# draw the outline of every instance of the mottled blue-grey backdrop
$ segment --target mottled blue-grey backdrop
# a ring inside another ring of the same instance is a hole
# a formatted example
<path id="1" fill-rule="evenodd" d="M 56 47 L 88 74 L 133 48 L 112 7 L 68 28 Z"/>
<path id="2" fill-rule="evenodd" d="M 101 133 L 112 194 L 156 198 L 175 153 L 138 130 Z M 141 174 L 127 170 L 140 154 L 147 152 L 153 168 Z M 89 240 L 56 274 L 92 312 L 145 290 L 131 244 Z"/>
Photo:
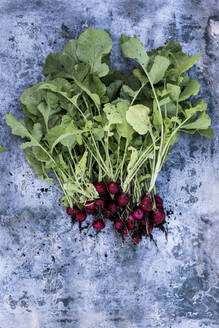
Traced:
<path id="1" fill-rule="evenodd" d="M 219 3 L 215 0 L 152 0 L 92 0 L 88 1 L 62 0 L 0 0 L 0 143 L 11 151 L 0 155 L 0 328 L 150 328 L 154 327 L 177 328 L 219 328 L 218 280 L 219 268 L 219 132 L 218 115 L 219 73 L 218 65 L 219 53 Z M 70 224 L 63 207 L 58 204 L 60 194 L 52 187 L 38 180 L 24 159 L 23 152 L 19 149 L 20 139 L 11 135 L 5 123 L 5 115 L 9 109 L 18 117 L 22 117 L 19 97 L 22 91 L 42 79 L 42 65 L 49 52 L 59 51 L 68 40 L 76 37 L 88 27 L 109 29 L 114 42 L 112 60 L 117 67 L 126 67 L 120 57 L 118 45 L 120 34 L 137 35 L 148 49 L 162 45 L 169 38 L 181 42 L 186 53 L 193 54 L 202 52 L 203 56 L 190 73 L 201 81 L 201 95 L 207 102 L 215 133 L 213 141 L 197 135 L 189 136 L 183 135 L 172 156 L 161 173 L 158 182 L 159 193 L 165 198 L 166 209 L 174 211 L 169 216 L 169 236 L 168 243 L 161 232 L 153 233 L 159 249 L 147 240 L 137 247 L 128 242 L 122 248 L 118 236 L 108 227 L 96 237 L 91 229 L 89 235 L 79 234 L 76 226 L 69 232 Z"/>

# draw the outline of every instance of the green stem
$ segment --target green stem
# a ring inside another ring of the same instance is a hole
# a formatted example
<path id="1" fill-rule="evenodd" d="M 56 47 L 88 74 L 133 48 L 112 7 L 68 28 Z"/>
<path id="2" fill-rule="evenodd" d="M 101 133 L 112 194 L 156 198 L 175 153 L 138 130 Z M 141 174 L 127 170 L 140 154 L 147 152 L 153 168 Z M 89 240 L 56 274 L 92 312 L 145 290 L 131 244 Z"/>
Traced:
<path id="1" fill-rule="evenodd" d="M 61 179 L 55 169 L 53 170 L 58 181 L 67 200 L 68 200 L 69 205 L 72 209 L 73 204 L 72 203 L 71 198 L 68 197 L 68 195 L 65 190 L 61 181 Z"/>
<path id="2" fill-rule="evenodd" d="M 155 145 L 150 145 L 141 155 L 137 161 L 136 162 L 132 169 L 129 173 L 123 185 L 124 188 L 126 189 L 132 178 L 133 177 L 137 174 L 138 171 L 147 159 L 151 149 Z M 159 140 L 159 138 L 158 137 L 155 141 Z"/>
<path id="3" fill-rule="evenodd" d="M 146 85 L 146 81 L 145 84 L 144 82 L 138 91 L 137 91 L 130 105 L 132 106 L 136 99 L 138 95 L 144 87 Z"/>
<path id="4" fill-rule="evenodd" d="M 121 184 L 122 186 L 123 176 L 123 169 L 126 155 L 127 151 L 128 144 L 128 140 L 126 138 L 126 141 L 124 153 L 122 161 L 120 175 Z"/>
<path id="5" fill-rule="evenodd" d="M 160 106 L 154 86 L 149 75 L 147 71 L 142 64 L 142 67 L 148 79 L 152 89 L 155 99 L 157 105 L 161 120 L 161 136 L 160 145 L 157 157 L 157 161 L 155 167 L 152 177 L 152 179 L 153 185 L 154 185 L 157 175 L 158 174 L 161 160 L 161 155 L 163 146 L 164 138 L 164 132 L 163 119 L 161 110 Z M 153 189 L 152 184 L 149 189 L 150 190 L 152 190 Z"/>
<path id="6" fill-rule="evenodd" d="M 161 169 L 165 159 L 170 146 L 170 142 L 173 137 L 179 130 L 191 117 L 189 117 L 183 121 L 171 134 L 162 151 L 162 153 L 160 157 L 160 165 L 158 168 L 156 165 L 156 171 L 154 175 L 151 180 L 149 191 L 149 192 L 154 188 L 157 176 Z"/>
<path id="7" fill-rule="evenodd" d="M 105 168 L 105 172 L 111 177 L 111 173 L 105 164 L 105 163 L 100 153 L 95 140 L 92 134 L 91 133 L 91 137 L 96 151 L 98 156 L 100 159 L 103 165 L 101 165 Z M 95 156 L 94 157 L 97 161 L 97 158 Z"/>

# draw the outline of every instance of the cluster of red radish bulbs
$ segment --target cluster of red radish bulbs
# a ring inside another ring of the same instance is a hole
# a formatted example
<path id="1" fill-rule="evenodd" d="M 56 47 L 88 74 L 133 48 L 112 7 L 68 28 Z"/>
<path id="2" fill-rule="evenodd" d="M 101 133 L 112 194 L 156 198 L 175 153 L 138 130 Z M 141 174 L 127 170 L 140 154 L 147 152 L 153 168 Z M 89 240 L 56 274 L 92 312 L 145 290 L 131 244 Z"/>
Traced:
<path id="1" fill-rule="evenodd" d="M 149 194 L 145 194 L 141 200 L 138 206 L 134 206 L 133 212 L 130 208 L 130 196 L 128 193 L 120 192 L 119 184 L 112 182 L 106 184 L 102 182 L 95 182 L 94 185 L 101 198 L 91 201 L 87 201 L 84 208 L 80 209 L 75 204 L 72 208 L 68 207 L 66 210 L 67 214 L 72 217 L 72 222 L 78 221 L 80 223 L 86 220 L 87 215 L 93 215 L 94 219 L 92 225 L 98 232 L 105 228 L 105 223 L 107 218 L 114 223 L 114 227 L 122 236 L 129 235 L 135 244 L 137 244 L 141 241 L 143 236 L 152 237 L 151 233 L 154 227 L 160 227 L 163 231 L 162 227 L 165 222 L 165 213 L 163 207 L 163 199 L 158 195 L 154 195 L 154 203 Z"/>

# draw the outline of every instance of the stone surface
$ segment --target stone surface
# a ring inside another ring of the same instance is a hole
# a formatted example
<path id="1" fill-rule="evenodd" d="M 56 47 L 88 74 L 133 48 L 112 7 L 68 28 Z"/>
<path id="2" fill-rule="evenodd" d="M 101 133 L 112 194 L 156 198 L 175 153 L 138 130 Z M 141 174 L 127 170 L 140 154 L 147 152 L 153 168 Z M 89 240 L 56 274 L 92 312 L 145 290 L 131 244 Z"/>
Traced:
<path id="1" fill-rule="evenodd" d="M 94 328 L 150 328 L 154 327 L 177 328 L 219 328 L 218 280 L 219 266 L 219 129 L 218 118 L 219 77 L 217 64 L 219 57 L 219 7 L 217 1 L 191 0 L 179 1 L 107 0 L 74 1 L 60 0 L 0 0 L 0 102 L 1 106 L 0 141 L 11 152 L 0 154 L 0 170 L 1 174 L 0 195 L 0 328 Z M 118 45 L 120 33 L 137 34 L 148 49 L 161 45 L 169 38 L 181 42 L 186 53 L 193 54 L 202 52 L 203 56 L 190 74 L 199 78 L 201 82 L 201 95 L 207 102 L 215 133 L 214 141 L 198 136 L 183 136 L 159 177 L 158 191 L 165 199 L 166 209 L 174 211 L 169 216 L 169 238 L 167 243 L 163 234 L 157 231 L 153 236 L 158 244 L 158 250 L 149 240 L 137 247 L 128 242 L 121 247 L 120 240 L 108 226 L 105 231 L 97 236 L 91 230 L 89 235 L 79 234 L 76 226 L 71 230 L 64 208 L 58 205 L 59 193 L 52 187 L 37 180 L 18 147 L 20 143 L 19 138 L 10 135 L 9 129 L 5 124 L 5 114 L 9 109 L 18 117 L 23 117 L 18 97 L 24 89 L 41 80 L 42 63 L 50 52 L 59 51 L 69 39 L 77 37 L 87 26 L 109 30 L 115 43 L 112 58 L 117 67 L 126 67 L 119 57 Z"/>

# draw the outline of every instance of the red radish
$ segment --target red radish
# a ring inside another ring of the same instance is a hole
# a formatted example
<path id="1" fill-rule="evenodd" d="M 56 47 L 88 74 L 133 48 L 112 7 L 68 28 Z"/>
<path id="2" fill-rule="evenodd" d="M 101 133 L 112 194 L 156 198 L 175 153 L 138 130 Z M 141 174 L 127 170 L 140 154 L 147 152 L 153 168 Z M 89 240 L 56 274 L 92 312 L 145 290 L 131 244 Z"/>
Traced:
<path id="1" fill-rule="evenodd" d="M 97 199 L 99 200 L 95 200 L 97 201 L 95 202 L 98 207 L 103 208 L 105 207 L 105 201 L 102 199 Z"/>
<path id="2" fill-rule="evenodd" d="M 122 229 L 123 225 L 123 224 L 122 220 L 118 219 L 117 221 L 116 219 L 115 225 L 114 223 L 115 229 L 119 230 Z"/>
<path id="3" fill-rule="evenodd" d="M 153 203 L 152 203 L 151 199 L 146 196 L 144 197 L 143 197 L 140 203 L 140 204 L 141 210 L 142 208 L 145 212 L 149 212 L 151 211 L 153 207 Z"/>
<path id="4" fill-rule="evenodd" d="M 122 193 L 118 195 L 117 196 L 117 201 L 119 205 L 119 206 L 123 207 L 127 205 L 129 203 L 130 199 L 129 195 L 126 193 Z"/>
<path id="5" fill-rule="evenodd" d="M 137 208 L 133 213 L 133 217 L 138 220 L 141 220 L 142 219 L 144 214 L 142 210 L 139 208 Z"/>
<path id="6" fill-rule="evenodd" d="M 87 216 L 85 212 L 81 211 L 77 213 L 76 218 L 78 222 L 83 222 L 86 218 Z"/>
<path id="7" fill-rule="evenodd" d="M 99 194 L 104 194 L 106 191 L 106 185 L 104 183 L 100 182 L 96 182 L 93 184 Z"/>
<path id="8" fill-rule="evenodd" d="M 115 194 L 119 192 L 119 188 L 118 184 L 114 182 L 110 182 L 108 185 L 108 189 L 111 194 Z"/>
<path id="9" fill-rule="evenodd" d="M 148 229 L 148 234 L 152 234 L 151 233 L 153 229 L 153 224 L 149 223 L 148 227 L 147 231 Z"/>
<path id="10" fill-rule="evenodd" d="M 93 210 L 94 210 L 96 206 L 95 201 L 86 201 L 85 205 L 86 209 Z"/>
<path id="11" fill-rule="evenodd" d="M 73 216 L 77 214 L 80 210 L 79 209 L 75 204 L 73 207 L 73 208 L 72 210 L 69 206 L 66 210 L 67 214 L 71 216 Z"/>
<path id="12" fill-rule="evenodd" d="M 99 231 L 101 231 L 105 226 L 105 224 L 103 220 L 102 219 L 98 219 L 93 222 L 93 227 Z"/>
<path id="13" fill-rule="evenodd" d="M 113 214 L 117 212 L 117 204 L 115 202 L 111 201 L 108 206 L 108 210 L 112 213 L 113 213 Z"/>
<path id="14" fill-rule="evenodd" d="M 163 205 L 163 201 L 161 197 L 157 194 L 156 196 L 155 194 L 155 201 L 158 208 L 158 205 L 161 205 L 162 208 Z"/>
<path id="15" fill-rule="evenodd" d="M 95 210 L 95 209 L 86 208 L 85 210 L 87 214 L 94 215 L 96 211 Z"/>
<path id="16" fill-rule="evenodd" d="M 153 214 L 153 222 L 154 224 L 158 224 L 162 223 L 165 219 L 165 214 L 163 210 L 161 209 L 156 209 Z"/>
<path id="17" fill-rule="evenodd" d="M 129 215 L 127 220 L 127 224 L 128 230 L 133 230 L 135 227 L 135 220 L 133 216 L 131 215 Z"/>
<path id="18" fill-rule="evenodd" d="M 140 221 L 140 225 L 142 226 L 146 226 L 146 221 L 147 220 L 143 219 L 141 220 Z"/>
<path id="19" fill-rule="evenodd" d="M 105 218 L 110 219 L 112 215 L 112 212 L 108 210 L 107 210 L 105 214 Z"/>
<path id="20" fill-rule="evenodd" d="M 135 244 L 138 244 L 141 240 L 142 239 L 136 236 L 132 236 L 132 239 Z"/>
<path id="21" fill-rule="evenodd" d="M 123 231 L 123 235 L 127 235 L 128 233 L 128 231 L 126 227 Z"/>
<path id="22" fill-rule="evenodd" d="M 100 194 L 100 200 L 101 198 L 104 202 L 108 202 L 107 201 L 110 197 L 110 196 L 106 194 L 102 194 L 101 196 Z"/>

